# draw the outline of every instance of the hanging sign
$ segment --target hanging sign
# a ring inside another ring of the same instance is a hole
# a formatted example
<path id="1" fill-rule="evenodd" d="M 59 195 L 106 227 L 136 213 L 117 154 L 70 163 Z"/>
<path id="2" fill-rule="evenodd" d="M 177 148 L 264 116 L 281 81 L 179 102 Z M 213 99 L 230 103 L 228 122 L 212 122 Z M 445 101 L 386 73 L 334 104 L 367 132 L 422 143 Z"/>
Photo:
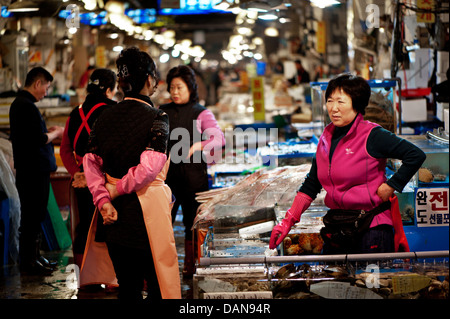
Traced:
<path id="1" fill-rule="evenodd" d="M 449 187 L 445 188 L 418 188 L 416 192 L 415 205 L 417 227 L 449 226 Z"/>
<path id="2" fill-rule="evenodd" d="M 435 4 L 434 5 L 434 0 L 417 0 L 417 5 L 418 9 L 426 10 L 430 10 L 430 12 L 426 12 L 421 11 L 416 13 L 417 18 L 417 22 L 432 23 L 436 22 L 435 21 L 435 17 L 434 13 L 431 12 L 434 8 Z"/>
<path id="3" fill-rule="evenodd" d="M 326 53 L 326 26 L 325 22 L 321 21 L 319 21 L 317 25 L 317 30 L 316 34 L 317 38 L 317 48 L 316 48 L 318 53 Z"/>
<path id="4" fill-rule="evenodd" d="M 106 68 L 107 64 L 107 61 L 105 47 L 103 46 L 97 46 L 95 52 L 96 63 L 97 67 L 102 68 Z"/>
<path id="5" fill-rule="evenodd" d="M 255 77 L 251 79 L 251 90 L 253 99 L 254 115 L 254 120 L 257 121 L 265 121 L 265 114 L 264 91 L 264 78 L 262 77 Z"/>

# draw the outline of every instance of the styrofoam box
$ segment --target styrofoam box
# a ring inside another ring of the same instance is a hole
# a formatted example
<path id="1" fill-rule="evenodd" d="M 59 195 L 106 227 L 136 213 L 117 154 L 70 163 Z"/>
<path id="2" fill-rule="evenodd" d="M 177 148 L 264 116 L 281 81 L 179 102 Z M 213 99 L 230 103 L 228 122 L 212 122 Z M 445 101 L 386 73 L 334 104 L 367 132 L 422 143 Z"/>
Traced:
<path id="1" fill-rule="evenodd" d="M 445 103 L 437 102 L 436 105 L 436 118 L 441 121 L 444 122 L 444 114 L 445 116 L 444 110 L 449 108 L 449 103 Z M 448 112 L 447 115 L 448 117 Z"/>
<path id="2" fill-rule="evenodd" d="M 407 122 L 418 122 L 427 120 L 427 110 L 426 99 L 413 99 L 409 100 L 402 100 L 402 121 Z"/>
<path id="3" fill-rule="evenodd" d="M 447 77 L 446 73 L 436 73 L 436 84 L 439 84 L 447 80 Z"/>
<path id="4" fill-rule="evenodd" d="M 446 73 L 449 67 L 449 52 L 445 51 L 438 51 L 437 54 L 437 73 Z"/>
<path id="5" fill-rule="evenodd" d="M 449 132 L 449 109 L 444 109 L 444 130 L 447 132 Z"/>

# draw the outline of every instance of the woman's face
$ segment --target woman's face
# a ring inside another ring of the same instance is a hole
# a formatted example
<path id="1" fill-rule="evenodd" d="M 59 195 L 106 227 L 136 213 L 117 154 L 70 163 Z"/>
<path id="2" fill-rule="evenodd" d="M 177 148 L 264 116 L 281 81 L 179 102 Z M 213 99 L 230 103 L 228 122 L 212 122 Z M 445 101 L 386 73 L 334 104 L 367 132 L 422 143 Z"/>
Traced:
<path id="1" fill-rule="evenodd" d="M 175 104 L 185 104 L 189 102 L 190 98 L 190 93 L 189 89 L 187 85 L 183 80 L 183 79 L 179 77 L 176 77 L 171 80 L 170 88 L 169 88 L 172 100 Z"/>
<path id="2" fill-rule="evenodd" d="M 117 84 L 115 84 L 114 88 L 112 90 L 109 88 L 108 87 L 105 93 L 106 97 L 110 99 L 113 99 L 117 91 Z"/>
<path id="3" fill-rule="evenodd" d="M 353 109 L 351 97 L 345 93 L 342 89 L 336 89 L 328 98 L 326 102 L 326 106 L 328 111 L 329 116 L 333 124 L 338 127 L 343 127 L 349 124 L 353 121 L 357 114 L 357 112 Z"/>

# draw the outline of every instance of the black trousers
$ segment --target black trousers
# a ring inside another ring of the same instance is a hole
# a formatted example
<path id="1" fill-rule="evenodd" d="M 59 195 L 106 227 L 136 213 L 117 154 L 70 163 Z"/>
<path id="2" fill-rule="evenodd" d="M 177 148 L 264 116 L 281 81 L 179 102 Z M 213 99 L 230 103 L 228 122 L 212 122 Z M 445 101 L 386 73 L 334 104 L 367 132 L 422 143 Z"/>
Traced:
<path id="1" fill-rule="evenodd" d="M 363 234 L 359 241 L 356 243 L 354 247 L 349 247 L 345 249 L 332 247 L 332 246 L 325 243 L 323 247 L 323 254 L 347 254 L 382 253 L 387 253 L 395 251 L 394 237 L 394 231 L 392 226 L 388 225 L 380 225 L 375 227 L 371 228 Z"/>
<path id="2" fill-rule="evenodd" d="M 191 229 L 200 203 L 196 201 L 196 193 L 208 190 L 209 189 L 206 165 L 202 163 L 185 165 L 181 164 L 177 165 L 171 165 L 166 181 L 167 185 L 171 188 L 172 193 L 175 197 L 175 202 L 171 211 L 172 217 L 172 223 L 174 223 L 177 212 L 181 204 L 183 215 L 183 222 L 185 229 L 185 240 L 192 240 L 192 233 Z"/>
<path id="3" fill-rule="evenodd" d="M 39 257 L 39 240 L 42 229 L 41 224 L 48 212 L 47 209 L 50 187 L 50 172 L 26 171 L 18 169 L 16 172 L 16 185 L 20 199 L 21 209 L 21 218 L 19 230 L 19 255 L 21 264 L 25 264 L 31 262 Z"/>
<path id="4" fill-rule="evenodd" d="M 143 300 L 142 293 L 144 283 L 144 279 L 147 283 L 147 300 L 155 300 L 162 299 L 153 261 L 150 245 L 145 249 L 138 249 L 121 245 L 116 243 L 107 242 L 108 251 L 114 267 L 119 286 L 119 293 L 118 298 L 122 300 Z"/>
<path id="5" fill-rule="evenodd" d="M 74 190 L 77 202 L 78 210 L 79 221 L 76 227 L 76 233 L 73 244 L 73 252 L 79 254 L 83 254 L 85 247 L 90 226 L 95 209 L 93 201 L 92 195 L 87 187 L 83 188 L 74 188 Z"/>

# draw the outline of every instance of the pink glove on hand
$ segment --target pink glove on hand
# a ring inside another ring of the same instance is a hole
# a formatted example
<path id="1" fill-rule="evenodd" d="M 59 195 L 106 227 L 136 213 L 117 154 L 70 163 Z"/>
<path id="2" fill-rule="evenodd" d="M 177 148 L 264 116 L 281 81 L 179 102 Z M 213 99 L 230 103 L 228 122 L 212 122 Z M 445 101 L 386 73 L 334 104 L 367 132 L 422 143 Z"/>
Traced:
<path id="1" fill-rule="evenodd" d="M 292 226 L 296 223 L 300 221 L 300 218 L 303 213 L 310 205 L 312 201 L 312 198 L 305 194 L 300 192 L 298 192 L 290 209 L 286 213 L 285 218 L 281 222 L 281 223 L 275 226 L 272 231 L 269 246 L 270 249 L 275 249 L 283 240 L 289 232 Z"/>

